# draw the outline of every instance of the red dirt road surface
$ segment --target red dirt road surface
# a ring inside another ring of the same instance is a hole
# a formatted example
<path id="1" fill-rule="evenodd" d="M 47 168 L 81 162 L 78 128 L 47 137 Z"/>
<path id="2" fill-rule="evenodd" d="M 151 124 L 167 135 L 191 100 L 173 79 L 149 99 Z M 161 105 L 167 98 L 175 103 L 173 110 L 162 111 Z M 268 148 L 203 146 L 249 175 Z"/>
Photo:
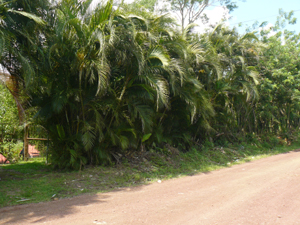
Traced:
<path id="1" fill-rule="evenodd" d="M 300 152 L 290 152 L 251 162 L 212 172 L 165 181 L 158 183 L 96 195 L 85 195 L 69 199 L 64 199 L 51 202 L 10 207 L 0 209 L 0 224 L 43 224 L 60 225 L 76 224 L 91 225 L 95 224 L 120 225 L 179 225 L 248 224 L 268 224 L 272 225 L 277 224 L 291 225 L 300 224 Z"/>

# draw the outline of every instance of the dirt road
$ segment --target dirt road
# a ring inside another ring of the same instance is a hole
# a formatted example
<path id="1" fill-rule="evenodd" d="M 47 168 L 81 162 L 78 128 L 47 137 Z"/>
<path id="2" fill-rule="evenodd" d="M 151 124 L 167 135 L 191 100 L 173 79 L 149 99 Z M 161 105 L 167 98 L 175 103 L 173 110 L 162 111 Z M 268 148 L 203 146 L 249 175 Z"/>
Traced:
<path id="1" fill-rule="evenodd" d="M 239 165 L 213 172 L 175 179 L 129 189 L 125 189 L 108 193 L 95 195 L 88 195 L 45 203 L 33 204 L 0 209 L 0 224 L 48 224 L 59 225 L 77 224 L 138 225 L 144 224 L 151 225 L 181 225 L 244 224 L 273 224 L 300 224 L 300 152 L 291 152 Z"/>

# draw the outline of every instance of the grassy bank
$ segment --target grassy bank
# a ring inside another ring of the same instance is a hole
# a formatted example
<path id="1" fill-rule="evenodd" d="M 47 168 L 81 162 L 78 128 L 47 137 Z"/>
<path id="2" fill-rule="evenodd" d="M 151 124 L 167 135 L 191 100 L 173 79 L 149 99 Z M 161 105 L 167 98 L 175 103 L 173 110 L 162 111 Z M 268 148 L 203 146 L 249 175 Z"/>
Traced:
<path id="1" fill-rule="evenodd" d="M 46 165 L 42 159 L 33 159 L 27 162 L 23 162 L 16 164 L 0 166 L 0 207 L 37 202 L 56 200 L 62 198 L 70 197 L 86 193 L 106 192 L 115 189 L 125 187 L 129 187 L 177 177 L 215 170 L 220 168 L 269 156 L 294 150 L 300 147 L 300 143 L 295 143 L 288 146 L 278 146 L 271 148 L 268 146 L 244 145 L 221 147 L 205 147 L 200 150 L 193 149 L 186 153 L 172 152 L 168 151 L 136 153 L 126 157 L 121 157 L 120 161 L 115 166 L 109 167 L 88 167 L 81 171 L 53 171 L 50 166 Z"/>

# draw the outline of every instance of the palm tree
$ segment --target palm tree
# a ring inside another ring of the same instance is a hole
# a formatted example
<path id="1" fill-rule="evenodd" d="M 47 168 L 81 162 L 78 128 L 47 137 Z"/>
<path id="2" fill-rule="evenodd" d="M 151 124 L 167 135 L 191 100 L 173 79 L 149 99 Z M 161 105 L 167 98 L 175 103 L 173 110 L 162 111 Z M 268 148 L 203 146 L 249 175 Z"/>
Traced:
<path id="1" fill-rule="evenodd" d="M 0 48 L 1 70 L 5 71 L 5 76 L 9 75 L 6 82 L 10 91 L 14 97 L 18 108 L 20 123 L 23 123 L 25 114 L 24 107 L 21 99 L 20 98 L 20 87 L 19 82 L 23 80 L 23 78 L 20 70 L 23 67 L 29 70 L 31 70 L 27 60 L 21 52 L 20 45 L 27 41 L 28 42 L 32 41 L 32 39 L 29 35 L 30 30 L 34 28 L 32 27 L 38 25 L 43 25 L 44 21 L 39 17 L 31 13 L 31 11 L 25 11 L 31 8 L 28 4 L 24 4 L 19 1 L 6 1 L 0 0 Z M 36 6 L 38 6 L 40 2 L 35 2 Z M 25 24 L 31 24 L 31 27 L 26 26 Z M 23 9 L 22 11 L 19 9 Z"/>
<path id="2" fill-rule="evenodd" d="M 0 63 L 1 69 L 5 68 L 8 72 L 9 76 L 5 83 L 15 100 L 18 110 L 20 124 L 25 124 L 25 134 L 27 129 L 26 124 L 25 112 L 24 108 L 26 108 L 23 94 L 24 74 L 28 73 L 32 73 L 33 69 L 29 63 L 29 56 L 36 51 L 32 49 L 34 41 L 32 37 L 38 36 L 40 35 L 36 35 L 36 27 L 44 25 L 44 21 L 32 12 L 37 13 L 40 15 L 39 6 L 48 4 L 44 1 L 35 1 L 33 6 L 33 2 L 13 1 L 5 1 L 1 0 L 0 4 Z M 26 159 L 28 154 L 27 144 L 25 144 L 25 152 Z M 36 10 L 32 10 L 33 7 Z"/>
<path id="3" fill-rule="evenodd" d="M 94 118 L 90 118 L 93 110 L 92 103 L 106 94 L 110 70 L 106 57 L 106 48 L 109 44 L 110 28 L 112 33 L 113 28 L 109 24 L 111 19 L 112 6 L 111 1 L 91 12 L 87 10 L 91 1 L 83 3 L 80 1 L 62 1 L 54 7 L 53 16 L 47 18 L 48 25 L 47 29 L 43 30 L 43 42 L 40 50 L 36 56 L 31 58 L 32 62 L 35 66 L 35 71 L 31 74 L 27 74 L 26 79 L 27 90 L 31 97 L 32 106 L 37 107 L 38 111 L 36 116 L 37 122 L 43 125 L 48 131 L 55 146 L 60 148 L 52 153 L 53 158 L 61 160 L 52 162 L 57 165 L 61 163 L 61 167 L 79 167 L 87 163 L 87 155 L 89 155 L 96 138 L 101 130 L 101 123 L 91 124 Z M 99 116 L 98 112 L 94 113 Z"/>
<path id="4" fill-rule="evenodd" d="M 213 126 L 219 134 L 223 134 L 228 135 L 227 139 L 232 139 L 228 136 L 232 131 L 239 132 L 242 130 L 251 132 L 254 128 L 255 119 L 253 117 L 253 110 L 254 102 L 258 100 L 259 96 L 256 86 L 259 81 L 259 75 L 255 68 L 259 61 L 260 55 L 265 47 L 252 32 L 240 37 L 235 30 L 231 30 L 219 24 L 208 36 L 204 37 L 202 43 L 206 46 L 211 46 L 217 56 L 219 63 L 216 67 L 218 69 L 212 70 L 204 66 L 201 71 L 208 76 L 201 78 L 211 96 L 211 101 L 216 111 L 217 115 Z"/>

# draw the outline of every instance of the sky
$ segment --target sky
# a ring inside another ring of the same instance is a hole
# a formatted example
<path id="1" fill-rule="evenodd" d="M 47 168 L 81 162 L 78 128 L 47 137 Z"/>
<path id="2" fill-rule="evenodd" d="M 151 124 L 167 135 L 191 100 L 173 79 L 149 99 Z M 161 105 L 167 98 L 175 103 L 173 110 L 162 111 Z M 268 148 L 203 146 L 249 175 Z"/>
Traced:
<path id="1" fill-rule="evenodd" d="M 300 32 L 300 0 L 232 0 L 237 2 L 238 8 L 229 14 L 228 15 L 228 10 L 221 7 L 216 7 L 212 6 L 208 8 L 204 11 L 208 16 L 212 24 L 217 24 L 223 17 L 230 19 L 225 23 L 231 27 L 236 26 L 241 34 L 245 33 L 248 26 L 252 26 L 257 20 L 260 25 L 263 21 L 268 21 L 268 27 L 275 25 L 277 18 L 279 15 L 279 9 L 282 8 L 284 12 L 289 12 L 294 9 L 294 17 L 298 18 L 298 22 L 294 25 L 290 25 L 286 27 L 288 30 L 293 31 Z M 206 28 L 206 25 L 200 25 L 196 30 L 199 32 L 203 32 Z M 125 2 L 131 2 L 135 0 L 125 0 Z M 240 27 L 238 26 L 240 22 L 244 25 Z M 162 2 L 166 0 L 158 0 L 158 2 Z"/>
<path id="2" fill-rule="evenodd" d="M 282 8 L 286 12 L 294 11 L 294 15 L 297 19 L 297 23 L 294 25 L 285 26 L 287 30 L 293 31 L 300 32 L 300 0 L 247 0 L 244 2 L 240 0 L 236 0 L 237 2 L 238 8 L 228 15 L 232 17 L 229 21 L 230 26 L 236 26 L 237 28 L 239 22 L 244 22 L 245 25 L 238 29 L 239 32 L 244 33 L 245 31 L 246 25 L 251 26 L 256 20 L 260 23 L 267 21 L 273 26 L 276 22 L 277 17 L 279 14 L 279 9 Z"/>
<path id="3" fill-rule="evenodd" d="M 260 24 L 265 21 L 268 21 L 269 26 L 274 25 L 279 14 L 279 9 L 282 8 L 285 12 L 289 12 L 294 9 L 294 17 L 298 18 L 297 24 L 285 27 L 289 30 L 293 31 L 295 30 L 298 34 L 300 31 L 300 0 L 232 0 L 237 2 L 238 8 L 229 14 L 227 10 L 222 7 L 211 7 L 207 8 L 204 12 L 208 15 L 211 20 L 211 23 L 215 24 L 219 22 L 223 17 L 227 18 L 232 17 L 225 24 L 238 27 L 239 22 L 243 22 L 243 26 L 238 28 L 239 33 L 245 33 L 247 26 L 251 26 L 256 20 Z M 202 24 L 198 29 L 200 32 L 204 30 L 204 26 Z M 123 0 L 128 3 L 135 1 L 133 0 Z M 158 3 L 161 3 L 167 0 L 158 0 Z M 102 0 L 94 0 L 93 3 L 99 2 Z"/>

